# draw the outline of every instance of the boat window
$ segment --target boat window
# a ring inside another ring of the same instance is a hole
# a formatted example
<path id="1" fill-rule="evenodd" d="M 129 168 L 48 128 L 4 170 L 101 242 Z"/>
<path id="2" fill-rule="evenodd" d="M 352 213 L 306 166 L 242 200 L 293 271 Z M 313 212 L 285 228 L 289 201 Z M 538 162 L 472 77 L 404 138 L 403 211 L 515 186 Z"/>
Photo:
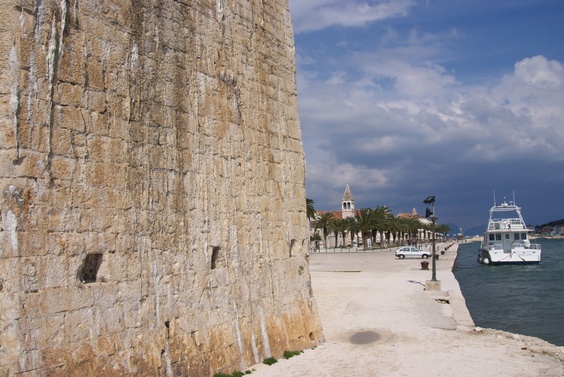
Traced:
<path id="1" fill-rule="evenodd" d="M 515 233 L 514 235 L 514 239 L 517 240 L 521 239 L 520 238 L 520 233 Z"/>
<path id="2" fill-rule="evenodd" d="M 510 238 L 509 234 L 506 234 L 505 237 L 505 239 L 509 239 Z"/>
<path id="3" fill-rule="evenodd" d="M 521 239 L 526 240 L 527 238 L 527 233 L 521 233 Z"/>
<path id="4" fill-rule="evenodd" d="M 501 239 L 501 234 L 496 234 L 495 237 L 496 235 L 496 240 L 500 241 Z"/>
<path id="5" fill-rule="evenodd" d="M 489 239 L 490 241 L 494 241 L 495 239 L 495 238 L 494 234 L 489 234 Z"/>

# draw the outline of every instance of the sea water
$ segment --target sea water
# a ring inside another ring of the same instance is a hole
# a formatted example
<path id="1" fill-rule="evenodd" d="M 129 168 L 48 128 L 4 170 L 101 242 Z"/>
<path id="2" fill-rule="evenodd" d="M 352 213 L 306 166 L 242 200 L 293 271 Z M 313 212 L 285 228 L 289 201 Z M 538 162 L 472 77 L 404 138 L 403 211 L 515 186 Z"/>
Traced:
<path id="1" fill-rule="evenodd" d="M 564 239 L 537 239 L 530 242 L 542 244 L 542 260 L 540 264 L 532 265 L 506 265 L 492 266 L 480 264 L 477 260 L 478 242 L 460 244 L 457 258 L 453 267 L 453 273 L 458 281 L 469 311 L 476 326 L 501 330 L 540 338 L 559 346 L 564 346 Z"/>

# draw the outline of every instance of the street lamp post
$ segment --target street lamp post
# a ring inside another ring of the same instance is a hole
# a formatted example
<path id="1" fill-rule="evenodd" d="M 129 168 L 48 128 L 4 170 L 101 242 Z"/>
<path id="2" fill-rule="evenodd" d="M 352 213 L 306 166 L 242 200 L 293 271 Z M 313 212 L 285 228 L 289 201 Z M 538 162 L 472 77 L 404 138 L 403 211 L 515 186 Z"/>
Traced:
<path id="1" fill-rule="evenodd" d="M 431 282 L 437 282 L 436 275 L 436 219 L 434 207 L 435 201 L 435 196 L 429 196 L 422 202 L 426 204 L 431 204 L 431 210 L 427 206 L 425 217 L 427 218 L 431 218 L 432 222 L 432 275 Z"/>
<path id="2" fill-rule="evenodd" d="M 432 276 L 431 281 L 437 281 L 436 276 L 436 217 L 432 216 L 432 230 L 433 234 L 432 245 Z"/>

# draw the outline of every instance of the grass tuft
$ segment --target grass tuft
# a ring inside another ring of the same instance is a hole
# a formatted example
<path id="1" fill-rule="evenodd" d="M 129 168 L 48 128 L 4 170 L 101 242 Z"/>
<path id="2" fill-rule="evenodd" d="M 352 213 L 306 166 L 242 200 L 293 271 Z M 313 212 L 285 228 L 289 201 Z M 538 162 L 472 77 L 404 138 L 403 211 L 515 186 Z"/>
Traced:
<path id="1" fill-rule="evenodd" d="M 284 351 L 283 357 L 286 359 L 290 359 L 290 358 L 298 355 L 302 353 L 302 351 Z"/>
<path id="2" fill-rule="evenodd" d="M 278 360 L 277 359 L 273 357 L 268 357 L 270 358 L 267 358 L 263 360 L 263 364 L 269 365 L 273 365 L 273 364 L 277 363 Z"/>
<path id="3" fill-rule="evenodd" d="M 231 374 L 218 373 L 214 374 L 214 377 L 241 377 L 245 375 L 246 374 L 250 374 L 253 372 L 250 370 L 248 370 L 244 372 L 238 371 L 236 371 Z"/>

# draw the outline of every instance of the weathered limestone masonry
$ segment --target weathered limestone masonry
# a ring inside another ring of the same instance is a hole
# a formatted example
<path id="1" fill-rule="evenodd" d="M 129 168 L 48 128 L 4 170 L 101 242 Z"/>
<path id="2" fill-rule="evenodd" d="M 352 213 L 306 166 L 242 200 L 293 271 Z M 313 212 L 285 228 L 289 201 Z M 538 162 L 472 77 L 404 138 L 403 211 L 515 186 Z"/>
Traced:
<path id="1" fill-rule="evenodd" d="M 314 347 L 323 336 L 310 284 L 307 256 L 307 225 L 305 209 L 305 165 L 297 108 L 293 36 L 287 0 L 0 0 L 0 123 L 0 209 L 0 375 L 84 376 L 89 375 L 209 376 L 216 372 L 243 370 L 269 356 L 280 357 L 283 351 Z"/>

